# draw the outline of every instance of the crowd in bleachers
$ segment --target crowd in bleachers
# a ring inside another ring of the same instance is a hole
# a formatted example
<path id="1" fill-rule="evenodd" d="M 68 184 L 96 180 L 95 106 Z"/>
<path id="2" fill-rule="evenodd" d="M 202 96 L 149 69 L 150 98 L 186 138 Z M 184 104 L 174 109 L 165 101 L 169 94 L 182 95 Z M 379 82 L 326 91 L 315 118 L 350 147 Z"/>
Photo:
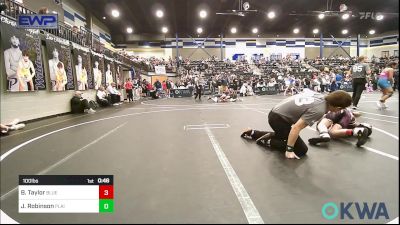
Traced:
<path id="1" fill-rule="evenodd" d="M 177 88 L 193 88 L 198 84 L 204 87 L 212 93 L 222 93 L 225 89 L 223 87 L 237 91 L 244 90 L 243 86 L 248 87 L 247 93 L 251 94 L 259 87 L 270 87 L 274 86 L 280 92 L 292 94 L 300 91 L 304 88 L 310 88 L 319 92 L 328 92 L 343 88 L 352 83 L 349 71 L 351 67 L 356 61 L 356 57 L 350 58 L 339 57 L 308 59 L 296 59 L 286 58 L 279 60 L 274 60 L 270 61 L 263 58 L 250 62 L 246 60 L 231 61 L 227 60 L 222 61 L 213 57 L 207 59 L 199 60 L 179 59 L 174 61 L 170 58 L 166 60 L 151 58 L 145 60 L 154 65 L 165 65 L 166 62 L 172 65 L 180 64 L 180 66 L 177 72 L 178 78 L 176 82 L 172 84 L 172 89 Z M 369 61 L 372 71 L 372 75 L 368 77 L 369 82 L 367 84 L 366 90 L 377 90 L 376 82 L 380 70 L 389 62 L 398 60 L 398 57 L 382 58 L 373 57 Z"/>

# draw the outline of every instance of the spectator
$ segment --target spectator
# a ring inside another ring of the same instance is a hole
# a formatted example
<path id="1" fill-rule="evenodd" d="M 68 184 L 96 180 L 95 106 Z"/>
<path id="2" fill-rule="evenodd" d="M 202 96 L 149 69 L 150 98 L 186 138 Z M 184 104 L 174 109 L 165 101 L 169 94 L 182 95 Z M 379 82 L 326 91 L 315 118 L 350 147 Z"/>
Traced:
<path id="1" fill-rule="evenodd" d="M 74 25 L 72 28 L 72 41 L 79 44 L 83 45 L 82 42 L 83 38 L 81 33 L 78 27 Z"/>
<path id="2" fill-rule="evenodd" d="M 107 92 L 109 93 L 111 98 L 111 102 L 114 106 L 122 104 L 121 101 L 121 93 L 116 89 L 116 85 L 115 82 L 112 82 L 107 88 Z"/>
<path id="3" fill-rule="evenodd" d="M 47 7 L 42 7 L 38 10 L 38 14 L 49 14 L 49 11 Z"/>
<path id="4" fill-rule="evenodd" d="M 172 89 L 172 85 L 173 83 L 169 80 L 167 80 L 166 83 L 166 92 L 167 98 L 170 98 L 170 90 Z"/>
<path id="5" fill-rule="evenodd" d="M 12 122 L 4 124 L 0 124 L 1 131 L 0 134 L 1 136 L 6 135 L 8 135 L 10 131 L 17 130 L 21 129 L 25 127 L 25 124 L 21 123 L 19 123 L 19 119 L 16 119 L 12 121 Z"/>
<path id="6" fill-rule="evenodd" d="M 82 92 L 80 91 L 76 91 L 70 102 L 71 104 L 71 112 L 74 113 L 87 113 L 92 114 L 96 112 L 96 111 L 91 108 L 88 100 L 83 98 L 82 96 Z"/>
<path id="7" fill-rule="evenodd" d="M 275 79 L 273 78 L 271 78 L 271 80 L 270 78 L 267 86 L 270 87 L 275 87 L 276 83 Z"/>
<path id="8" fill-rule="evenodd" d="M 110 106 L 111 101 L 110 96 L 108 96 L 103 86 L 100 86 L 97 91 L 96 98 L 97 103 L 101 106 L 104 107 Z"/>
<path id="9" fill-rule="evenodd" d="M 154 82 L 154 87 L 155 87 L 157 92 L 161 92 L 162 90 L 162 84 L 161 83 L 157 78 L 155 84 Z"/>
<path id="10" fill-rule="evenodd" d="M 165 79 L 162 83 L 162 89 L 164 93 L 167 93 L 167 85 Z"/>
<path id="11" fill-rule="evenodd" d="M 344 73 L 340 70 L 339 70 L 336 75 L 336 81 L 337 89 L 340 90 L 341 88 L 341 86 L 343 78 L 342 73 Z"/>
<path id="12" fill-rule="evenodd" d="M 133 83 L 131 82 L 131 78 L 128 78 L 126 81 L 124 86 L 127 94 L 128 102 L 132 102 L 131 101 L 133 102 Z"/>

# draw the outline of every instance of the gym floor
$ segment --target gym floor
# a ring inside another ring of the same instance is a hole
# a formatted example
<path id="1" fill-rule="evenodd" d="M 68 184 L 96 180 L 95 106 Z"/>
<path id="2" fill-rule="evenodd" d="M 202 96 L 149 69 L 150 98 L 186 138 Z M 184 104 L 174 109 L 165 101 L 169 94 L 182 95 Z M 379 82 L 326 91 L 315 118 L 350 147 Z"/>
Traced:
<path id="1" fill-rule="evenodd" d="M 1 138 L 1 210 L 19 223 L 327 223 L 356 223 L 367 222 L 356 217 L 352 220 L 339 218 L 329 221 L 322 217 L 321 208 L 326 202 L 360 202 L 367 202 L 371 206 L 373 202 L 384 202 L 390 218 L 371 221 L 378 223 L 386 223 L 398 218 L 399 204 L 399 143 L 398 139 L 399 113 L 398 92 L 388 102 L 389 110 L 379 111 L 375 105 L 380 93 L 364 94 L 359 106 L 362 116 L 357 120 L 373 124 L 373 132 L 366 145 L 358 149 L 353 138 L 335 141 L 323 146 L 309 146 L 308 155 L 299 160 L 285 160 L 284 153 L 263 148 L 250 141 L 240 138 L 242 131 L 247 127 L 263 130 L 270 130 L 267 120 L 267 114 L 272 107 L 285 97 L 281 95 L 249 97 L 234 103 L 215 103 L 203 96 L 202 102 L 189 98 L 152 100 L 139 103 L 129 103 L 101 110 L 91 115 L 67 115 L 30 123 L 23 129 Z M 19 174 L 30 175 L 114 175 L 114 213 L 106 214 L 18 214 L 18 178 Z M 302 130 L 300 135 L 306 141 L 317 134 L 314 127 Z"/>

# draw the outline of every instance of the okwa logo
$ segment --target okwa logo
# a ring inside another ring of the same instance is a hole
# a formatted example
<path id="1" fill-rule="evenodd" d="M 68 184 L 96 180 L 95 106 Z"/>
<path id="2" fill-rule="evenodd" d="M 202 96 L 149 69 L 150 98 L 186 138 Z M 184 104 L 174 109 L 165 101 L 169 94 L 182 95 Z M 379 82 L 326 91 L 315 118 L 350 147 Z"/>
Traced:
<path id="1" fill-rule="evenodd" d="M 376 219 L 374 220 L 381 219 L 389 219 L 388 212 L 384 202 L 374 202 L 371 204 L 364 202 L 361 203 L 357 202 L 348 202 L 346 203 L 342 202 L 338 205 L 333 202 L 329 202 L 324 204 L 321 211 L 324 218 L 328 220 L 332 220 L 340 216 L 340 220 L 347 219 L 353 220 L 354 218 L 363 220 L 364 219 L 369 219 L 367 220 Z"/>

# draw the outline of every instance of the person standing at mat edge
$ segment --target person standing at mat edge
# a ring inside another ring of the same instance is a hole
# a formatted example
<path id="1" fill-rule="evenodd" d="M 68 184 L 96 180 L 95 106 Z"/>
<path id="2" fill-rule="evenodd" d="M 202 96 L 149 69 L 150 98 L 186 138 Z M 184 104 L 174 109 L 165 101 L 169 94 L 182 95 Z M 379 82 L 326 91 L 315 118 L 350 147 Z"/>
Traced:
<path id="1" fill-rule="evenodd" d="M 195 96 L 195 100 L 196 100 L 198 96 L 200 101 L 201 101 L 202 91 L 202 85 L 200 80 L 197 76 L 195 79 L 195 92 L 196 90 Z"/>
<path id="2" fill-rule="evenodd" d="M 349 72 L 352 77 L 352 81 L 353 93 L 352 97 L 353 109 L 357 109 L 358 108 L 358 104 L 362 93 L 365 88 L 365 85 L 367 81 L 367 75 L 371 74 L 371 70 L 369 66 L 365 61 L 365 57 L 361 55 L 358 59 L 356 64 L 352 66 L 352 67 Z"/>
<path id="3" fill-rule="evenodd" d="M 285 151 L 286 158 L 292 159 L 294 158 L 299 159 L 307 153 L 308 148 L 299 135 L 304 128 L 312 125 L 323 117 L 326 112 L 337 112 L 350 106 L 352 101 L 351 96 L 346 92 L 341 90 L 335 91 L 325 96 L 322 94 L 306 89 L 304 92 L 285 99 L 273 108 L 268 115 L 268 121 L 273 131 L 261 131 L 248 129 L 242 133 L 241 137 L 256 140 L 256 143 L 262 146 Z"/>
<path id="4" fill-rule="evenodd" d="M 392 86 L 394 82 L 394 71 L 396 68 L 398 63 L 396 62 L 389 62 L 385 69 L 383 69 L 379 76 L 379 79 L 377 83 L 380 88 L 382 92 L 382 96 L 378 102 L 377 103 L 378 108 L 381 109 L 385 109 L 388 107 L 385 103 L 385 101 L 393 95 L 393 90 Z"/>

